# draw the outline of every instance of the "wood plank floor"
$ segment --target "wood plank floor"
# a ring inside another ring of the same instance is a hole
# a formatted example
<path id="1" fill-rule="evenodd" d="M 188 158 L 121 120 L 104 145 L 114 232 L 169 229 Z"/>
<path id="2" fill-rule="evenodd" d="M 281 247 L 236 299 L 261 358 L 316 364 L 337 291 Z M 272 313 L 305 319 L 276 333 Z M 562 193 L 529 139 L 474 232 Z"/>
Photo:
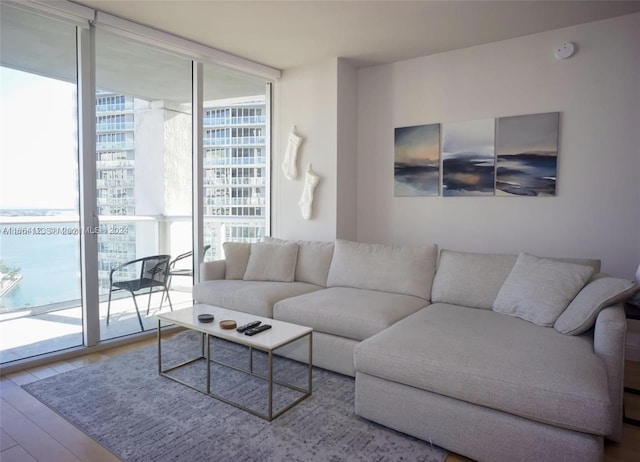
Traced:
<path id="1" fill-rule="evenodd" d="M 126 353 L 154 343 L 154 338 L 131 344 L 83 356 L 73 360 L 56 362 L 0 377 L 0 462 L 116 462 L 120 460 L 102 446 L 22 389 L 21 385 Z M 635 462 L 639 460 L 640 450 L 640 428 L 624 424 L 624 440 L 622 444 L 607 443 L 605 447 L 605 462 Z M 625 385 L 640 389 L 640 362 L 631 362 L 626 363 Z M 640 418 L 640 396 L 625 394 L 626 413 Z M 467 458 L 452 453 L 445 462 L 469 462 Z"/>

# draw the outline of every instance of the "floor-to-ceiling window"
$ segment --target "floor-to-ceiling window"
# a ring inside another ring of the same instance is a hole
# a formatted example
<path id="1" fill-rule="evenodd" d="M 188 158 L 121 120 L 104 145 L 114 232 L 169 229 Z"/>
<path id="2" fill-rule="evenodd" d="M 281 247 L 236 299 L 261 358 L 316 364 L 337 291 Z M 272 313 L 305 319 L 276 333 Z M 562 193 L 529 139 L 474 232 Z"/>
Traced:
<path id="1" fill-rule="evenodd" d="M 76 92 L 76 28 L 71 25 L 2 5 L 0 38 L 0 363 L 82 344 L 82 324 L 80 262 L 80 245 Z"/>
<path id="2" fill-rule="evenodd" d="M 0 109 L 1 113 L 0 196 L 0 364 L 73 346 L 87 345 L 156 327 L 154 314 L 169 309 L 169 297 L 174 309 L 189 305 L 198 261 L 221 257 L 222 241 L 256 242 L 268 233 L 270 93 L 267 82 L 278 75 L 277 71 L 68 2 L 57 2 L 54 8 L 39 2 L 0 2 Z M 113 273 L 113 269 L 133 260 L 167 255 L 171 264 L 164 292 L 137 291 L 137 307 L 127 290 L 110 291 L 113 283 L 140 278 L 140 264 Z M 259 78 L 240 70 L 255 68 Z"/>
<path id="3" fill-rule="evenodd" d="M 98 237 L 98 273 L 100 292 L 101 339 L 106 339 L 141 331 L 140 320 L 146 330 L 156 328 L 154 315 L 160 310 L 170 310 L 169 302 L 178 307 L 191 300 L 190 293 L 191 281 L 183 281 L 181 276 L 167 277 L 166 286 L 171 290 L 168 297 L 161 287 L 138 291 L 135 303 L 129 291 L 119 289 L 113 294 L 110 309 L 108 299 L 111 282 L 140 279 L 143 262 L 129 265 L 114 273 L 110 283 L 111 271 L 116 266 L 138 259 L 168 254 L 171 261 L 192 249 L 192 124 L 191 113 L 192 61 L 97 29 L 95 36 L 96 58 L 96 160 L 97 202 L 101 231 Z M 179 264 L 191 264 L 191 259 L 187 258 Z M 144 264 L 156 264 L 156 260 L 149 260 Z"/>
<path id="4" fill-rule="evenodd" d="M 203 136 L 203 187 L 204 244 L 212 246 L 205 259 L 223 258 L 222 245 L 225 241 L 244 242 L 258 242 L 267 235 L 268 193 L 268 129 L 269 125 L 267 88 L 264 79 L 255 78 L 214 65 L 204 65 Z"/>

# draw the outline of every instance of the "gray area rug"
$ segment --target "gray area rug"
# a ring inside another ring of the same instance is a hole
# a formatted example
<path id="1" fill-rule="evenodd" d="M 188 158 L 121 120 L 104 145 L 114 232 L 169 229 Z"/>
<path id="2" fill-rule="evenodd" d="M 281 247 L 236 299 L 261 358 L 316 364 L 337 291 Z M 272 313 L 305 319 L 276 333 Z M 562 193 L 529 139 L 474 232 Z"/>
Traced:
<path id="1" fill-rule="evenodd" d="M 271 422 L 262 419 L 158 375 L 157 370 L 157 347 L 150 346 L 121 356 L 25 385 L 26 390 L 126 462 L 203 461 L 409 461 L 442 462 L 448 454 L 442 449 L 358 417 L 354 413 L 354 382 L 352 378 L 317 368 L 313 369 L 313 395 Z M 266 386 L 264 381 L 227 367 L 212 365 L 212 391 L 262 411 L 266 410 Z M 198 355 L 200 347 L 199 335 L 192 332 L 184 332 L 163 343 L 163 368 Z M 302 387 L 306 385 L 307 365 L 276 356 L 274 363 L 274 378 Z M 248 349 L 232 343 L 212 339 L 211 357 L 243 367 L 248 367 Z M 203 389 L 206 381 L 206 363 L 201 360 L 172 374 Z M 283 407 L 300 394 L 282 387 L 274 387 L 274 410 Z M 254 352 L 254 372 L 266 372 L 266 354 Z"/>

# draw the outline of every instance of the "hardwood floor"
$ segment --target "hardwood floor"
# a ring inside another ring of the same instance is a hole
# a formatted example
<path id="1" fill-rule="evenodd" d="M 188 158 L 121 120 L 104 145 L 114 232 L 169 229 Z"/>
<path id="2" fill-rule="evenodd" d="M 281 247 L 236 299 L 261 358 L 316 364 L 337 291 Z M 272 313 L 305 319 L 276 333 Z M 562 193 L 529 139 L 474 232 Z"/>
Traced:
<path id="1" fill-rule="evenodd" d="M 91 354 L 67 361 L 61 361 L 10 374 L 0 377 L 0 461 L 7 462 L 115 462 L 120 460 L 102 446 L 22 389 L 21 385 L 89 364 L 101 361 L 154 343 L 156 339 L 148 339 L 136 343 Z M 605 447 L 605 462 L 636 462 L 640 453 L 640 427 L 624 424 L 624 440 L 622 444 L 607 443 Z M 625 385 L 640 389 L 640 362 L 631 362 L 626 363 Z M 627 413 L 640 419 L 640 395 L 624 394 Z M 452 453 L 445 462 L 470 462 L 467 458 Z"/>

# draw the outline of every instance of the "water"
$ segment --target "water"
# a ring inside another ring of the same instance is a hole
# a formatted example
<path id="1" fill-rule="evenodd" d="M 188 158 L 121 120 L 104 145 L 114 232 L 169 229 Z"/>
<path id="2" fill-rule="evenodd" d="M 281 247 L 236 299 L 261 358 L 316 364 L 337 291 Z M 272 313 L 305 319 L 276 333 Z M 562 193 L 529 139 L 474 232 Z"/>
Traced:
<path id="1" fill-rule="evenodd" d="M 0 298 L 0 313 L 12 310 L 81 299 L 80 246 L 80 237 L 76 234 L 61 234 L 78 227 L 70 223 L 49 223 L 32 225 L 0 225 L 0 258 L 4 264 L 10 267 L 19 267 L 23 278 L 14 289 Z M 13 234 L 17 229 L 26 232 L 19 235 Z"/>

